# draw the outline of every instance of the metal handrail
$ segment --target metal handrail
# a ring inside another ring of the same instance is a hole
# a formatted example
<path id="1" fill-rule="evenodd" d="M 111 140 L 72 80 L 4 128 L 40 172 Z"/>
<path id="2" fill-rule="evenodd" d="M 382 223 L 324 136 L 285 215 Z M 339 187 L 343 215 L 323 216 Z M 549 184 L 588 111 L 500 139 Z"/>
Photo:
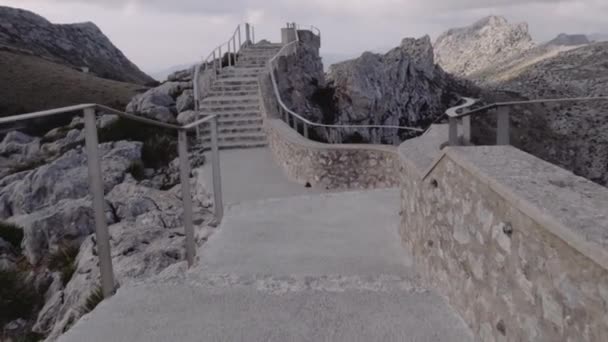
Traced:
<path id="1" fill-rule="evenodd" d="M 499 102 L 487 105 L 471 110 L 462 113 L 458 113 L 459 110 L 469 108 L 478 101 L 466 98 L 467 102 L 463 105 L 451 108 L 445 112 L 448 117 L 449 127 L 449 145 L 454 146 L 460 145 L 458 129 L 459 122 L 462 122 L 463 132 L 463 139 L 467 142 L 471 142 L 471 128 L 470 117 L 496 109 L 497 111 L 497 132 L 496 141 L 497 145 L 510 145 L 510 115 L 508 108 L 514 106 L 547 103 L 581 102 L 602 101 L 608 101 L 608 97 L 601 96 L 595 97 L 558 98 L 550 99 L 538 99 L 521 101 Z"/>
<path id="2" fill-rule="evenodd" d="M 292 41 L 286 44 L 268 61 L 267 65 L 276 99 L 279 106 L 279 114 L 282 118 L 285 114 L 284 118 L 287 124 L 291 126 L 290 117 L 293 117 L 293 128 L 298 131 L 297 119 L 302 122 L 303 128 L 303 135 L 307 138 L 309 138 L 309 126 L 311 127 L 349 129 L 368 129 L 372 128 L 387 129 L 399 129 L 417 132 L 424 132 L 424 130 L 419 128 L 405 126 L 385 125 L 341 125 L 314 123 L 288 108 L 282 100 L 274 73 L 273 66 L 276 61 L 291 48 L 293 48 L 293 53 L 295 53 L 297 46 L 300 42 L 297 26 L 294 22 L 294 24 L 288 24 L 287 27 L 295 30 L 295 40 Z M 318 37 L 322 33 L 318 30 Z"/>
<path id="3" fill-rule="evenodd" d="M 105 213 L 105 204 L 104 191 L 98 146 L 99 142 L 96 121 L 96 112 L 111 113 L 127 119 L 155 126 L 178 131 L 178 151 L 180 167 L 180 179 L 184 212 L 183 219 L 185 230 L 185 240 L 186 258 L 189 266 L 193 265 L 196 252 L 194 235 L 192 195 L 190 189 L 190 164 L 188 156 L 188 140 L 187 133 L 205 123 L 209 122 L 211 126 L 211 139 L 214 204 L 216 217 L 219 221 L 223 216 L 223 205 L 219 159 L 218 134 L 218 115 L 210 115 L 184 126 L 179 126 L 152 120 L 97 104 L 81 104 L 65 107 L 0 118 L 0 124 L 11 123 L 52 116 L 79 111 L 83 111 L 85 126 L 85 141 L 89 174 L 90 188 L 93 199 L 93 204 L 102 288 L 104 297 L 112 296 L 116 289 L 112 264 L 109 235 Z"/>

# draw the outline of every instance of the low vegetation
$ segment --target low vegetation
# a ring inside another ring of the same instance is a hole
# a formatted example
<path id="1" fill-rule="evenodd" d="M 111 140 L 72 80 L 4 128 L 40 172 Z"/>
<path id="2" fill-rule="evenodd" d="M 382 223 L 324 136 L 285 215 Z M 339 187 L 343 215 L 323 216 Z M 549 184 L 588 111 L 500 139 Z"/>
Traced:
<path id="1" fill-rule="evenodd" d="M 77 267 L 76 263 L 76 259 L 79 252 L 79 248 L 74 246 L 67 246 L 62 248 L 57 252 L 50 256 L 48 266 L 50 270 L 61 273 L 61 279 L 64 286 L 70 281 Z"/>
<path id="2" fill-rule="evenodd" d="M 17 319 L 29 319 L 33 317 L 44 302 L 43 296 L 35 289 L 33 285 L 24 280 L 25 274 L 18 271 L 0 271 L 0 327 L 4 326 L 9 323 Z"/>
<path id="3" fill-rule="evenodd" d="M 20 227 L 14 224 L 0 221 L 0 238 L 10 243 L 15 249 L 20 250 L 22 241 L 24 236 L 23 229 Z"/>
<path id="4" fill-rule="evenodd" d="M 160 168 L 168 165 L 171 161 L 177 157 L 177 137 L 176 132 L 166 129 L 145 125 L 128 119 L 120 118 L 120 119 L 104 128 L 99 131 L 99 142 L 104 142 L 126 140 L 143 142 L 142 153 L 143 166 L 146 168 Z"/>
<path id="5" fill-rule="evenodd" d="M 91 312 L 92 311 L 96 308 L 98 304 L 102 302 L 104 298 L 103 293 L 101 286 L 97 286 L 89 295 L 85 303 L 81 309 L 81 313 L 84 315 Z"/>

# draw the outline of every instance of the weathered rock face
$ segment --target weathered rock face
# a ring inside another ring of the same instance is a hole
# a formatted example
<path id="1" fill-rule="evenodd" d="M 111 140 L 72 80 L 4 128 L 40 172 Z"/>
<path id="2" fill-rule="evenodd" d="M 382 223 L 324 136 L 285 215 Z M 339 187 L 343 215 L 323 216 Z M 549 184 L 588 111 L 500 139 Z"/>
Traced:
<path id="1" fill-rule="evenodd" d="M 523 23 L 515 25 L 509 24 L 504 17 L 489 16 L 470 26 L 461 28 L 452 29 L 439 36 L 434 44 L 435 60 L 445 71 L 460 76 L 469 76 L 519 54 L 531 48 L 534 44 L 528 30 L 527 24 Z"/>
<path id="2" fill-rule="evenodd" d="M 175 81 L 168 81 L 155 88 L 153 88 L 142 94 L 136 95 L 128 105 L 126 109 L 127 112 L 136 113 L 158 121 L 169 123 L 176 123 L 176 117 L 181 113 L 194 109 L 194 99 L 192 77 L 190 70 L 185 70 L 170 76 Z"/>
<path id="3" fill-rule="evenodd" d="M 325 118 L 325 123 L 350 125 L 384 125 L 418 127 L 425 127 L 441 116 L 447 108 L 459 101 L 459 92 L 466 91 L 465 87 L 433 63 L 433 51 L 429 36 L 418 39 L 404 39 L 401 45 L 384 55 L 380 55 L 367 52 L 357 59 L 333 65 L 328 75 L 328 86 L 333 88 L 334 118 Z M 364 141 L 379 143 L 398 143 L 411 136 L 411 132 L 407 131 L 387 130 L 377 131 L 373 130 L 358 130 L 356 134 Z M 340 138 L 341 141 L 349 141 L 347 133 Z"/>
<path id="4" fill-rule="evenodd" d="M 141 84 L 153 82 L 154 80 L 140 70 L 106 37 L 96 25 L 90 22 L 86 23 L 63 25 L 56 25 L 29 11 L 7 7 L 0 6 L 0 45 L 22 51 L 28 52 L 34 55 L 50 59 L 76 68 L 87 67 L 94 73 L 101 77 L 126 82 Z"/>
<path id="5" fill-rule="evenodd" d="M 512 139 L 515 146 L 600 184 L 608 185 L 608 102 L 577 102 L 552 105 L 516 108 L 512 112 L 513 130 Z M 493 84 L 493 89 L 504 91 L 512 98 L 521 99 L 556 98 L 570 98 L 608 95 L 608 43 L 596 43 L 560 53 L 536 63 L 532 63 L 523 70 L 512 77 L 503 79 Z M 482 132 L 479 139 L 482 144 L 490 141 Z M 484 125 L 482 120 L 479 132 Z"/>

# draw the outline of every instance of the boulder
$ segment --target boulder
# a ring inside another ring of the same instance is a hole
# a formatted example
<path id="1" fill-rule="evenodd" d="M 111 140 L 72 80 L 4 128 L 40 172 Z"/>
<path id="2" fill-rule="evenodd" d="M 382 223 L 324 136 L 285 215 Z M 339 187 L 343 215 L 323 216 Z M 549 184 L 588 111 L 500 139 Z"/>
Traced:
<path id="1" fill-rule="evenodd" d="M 187 69 L 177 71 L 169 75 L 168 74 L 167 80 L 171 82 L 176 82 L 181 81 L 183 82 L 192 81 L 193 78 L 194 66 Z"/>
<path id="2" fill-rule="evenodd" d="M 182 112 L 178 115 L 177 120 L 178 124 L 185 125 L 191 123 L 197 120 L 198 116 L 196 112 L 192 110 L 188 110 L 183 112 Z M 199 118 L 203 118 L 202 116 Z"/>
<path id="3" fill-rule="evenodd" d="M 178 113 L 181 113 L 186 111 L 193 110 L 195 105 L 194 100 L 194 95 L 193 90 L 189 89 L 187 89 L 183 91 L 183 92 L 177 99 L 176 110 L 177 108 Z M 179 119 L 178 117 L 178 121 L 179 123 Z"/>
<path id="4" fill-rule="evenodd" d="M 95 229 L 95 223 L 91 200 L 87 197 L 77 199 L 64 199 L 43 209 L 27 214 L 13 217 L 9 220 L 24 229 L 24 238 L 22 244 L 23 254 L 31 265 L 37 265 L 44 256 L 56 253 L 65 245 L 79 245 L 83 239 L 93 233 Z M 114 217 L 108 208 L 106 218 L 109 223 L 114 222 Z"/>
<path id="5" fill-rule="evenodd" d="M 10 131 L 4 138 L 0 144 L 0 155 L 7 156 L 17 154 L 21 156 L 26 158 L 38 152 L 40 147 L 40 139 L 32 137 L 18 131 Z"/>
<path id="6" fill-rule="evenodd" d="M 87 160 L 86 154 L 83 149 L 79 148 L 70 151 L 48 164 L 41 166 L 36 169 L 11 178 L 12 182 L 0 188 L 0 220 L 13 216 L 32 213 L 47 206 L 53 205 L 64 199 L 75 199 L 84 197 L 89 194 L 89 184 Z M 121 141 L 103 144 L 99 145 L 103 178 L 106 191 L 110 191 L 113 187 L 123 181 L 127 170 L 133 162 L 141 159 L 141 143 Z"/>

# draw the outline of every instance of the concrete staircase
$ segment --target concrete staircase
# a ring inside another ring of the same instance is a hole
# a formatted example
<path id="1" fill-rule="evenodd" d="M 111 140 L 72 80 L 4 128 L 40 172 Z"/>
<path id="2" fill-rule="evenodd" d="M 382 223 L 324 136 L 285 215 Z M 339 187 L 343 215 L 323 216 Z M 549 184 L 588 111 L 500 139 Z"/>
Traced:
<path id="1" fill-rule="evenodd" d="M 253 45 L 243 49 L 235 66 L 224 68 L 213 83 L 209 96 L 203 99 L 200 104 L 200 110 L 203 115 L 219 114 L 218 131 L 219 145 L 220 149 L 263 147 L 267 145 L 266 139 L 263 129 L 259 95 L 258 76 L 266 71 L 266 63 L 281 49 L 281 44 L 271 44 L 267 43 Z M 202 131 L 202 143 L 207 146 L 210 141 L 209 127 Z"/>

